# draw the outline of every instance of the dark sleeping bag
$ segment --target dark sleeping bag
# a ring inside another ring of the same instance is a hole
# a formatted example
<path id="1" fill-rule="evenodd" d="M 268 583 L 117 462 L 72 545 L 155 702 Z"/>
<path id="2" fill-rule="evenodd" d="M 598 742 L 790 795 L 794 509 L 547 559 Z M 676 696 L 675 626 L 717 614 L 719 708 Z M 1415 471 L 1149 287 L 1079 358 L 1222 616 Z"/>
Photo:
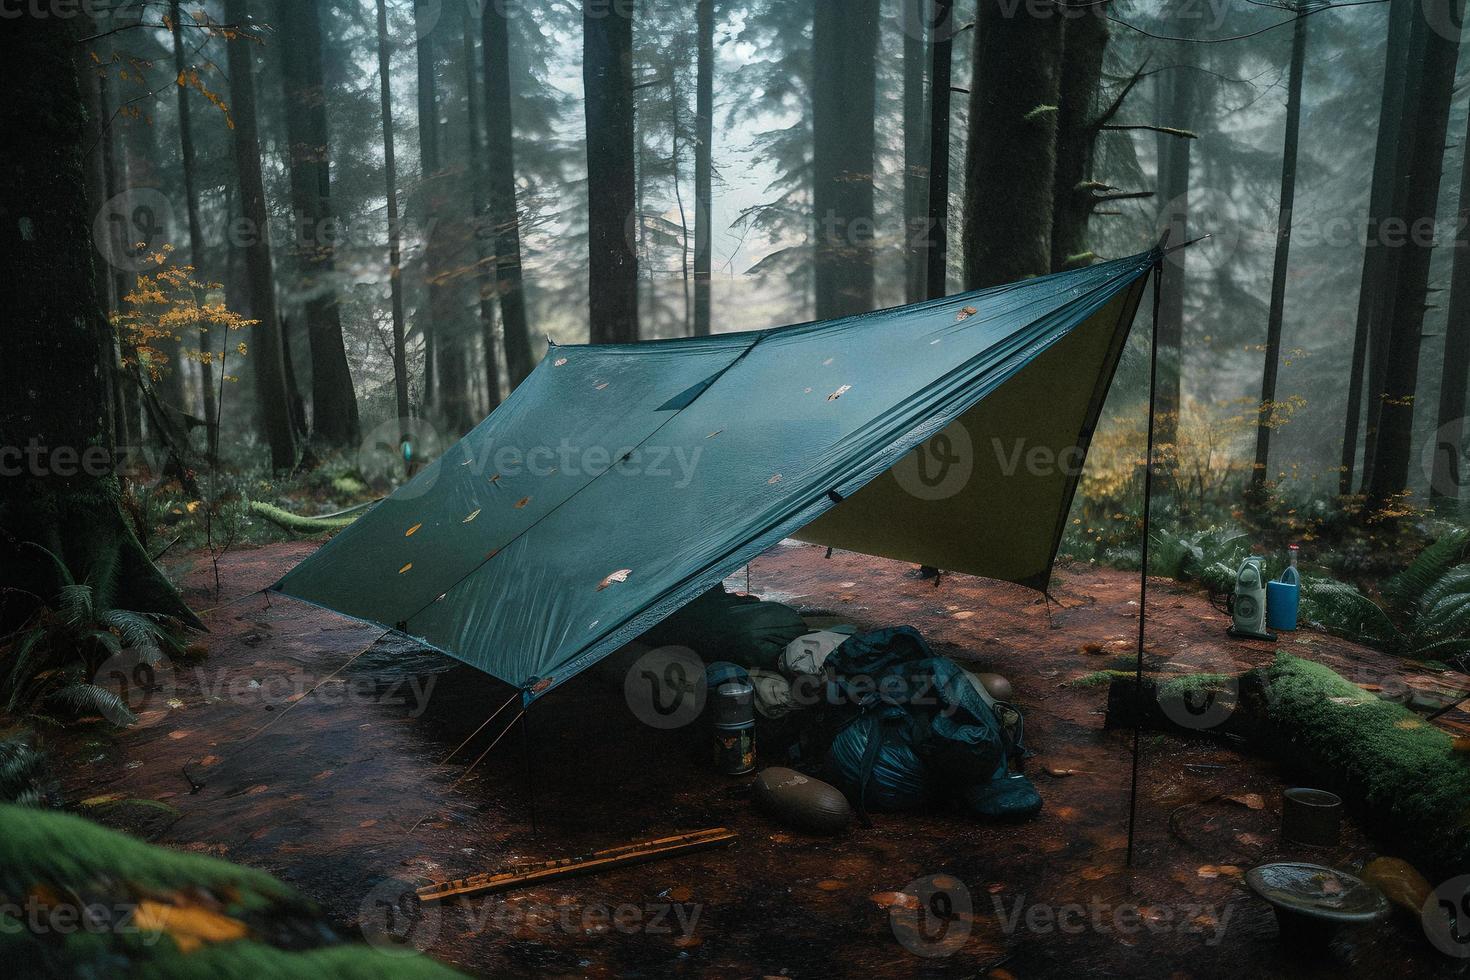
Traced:
<path id="1" fill-rule="evenodd" d="M 796 610 L 780 603 L 763 601 L 753 596 L 731 594 L 719 585 L 690 602 L 643 636 L 641 642 L 654 646 L 685 646 L 695 651 L 705 662 L 728 661 L 749 668 L 776 670 L 777 660 L 788 644 L 811 630 Z"/>

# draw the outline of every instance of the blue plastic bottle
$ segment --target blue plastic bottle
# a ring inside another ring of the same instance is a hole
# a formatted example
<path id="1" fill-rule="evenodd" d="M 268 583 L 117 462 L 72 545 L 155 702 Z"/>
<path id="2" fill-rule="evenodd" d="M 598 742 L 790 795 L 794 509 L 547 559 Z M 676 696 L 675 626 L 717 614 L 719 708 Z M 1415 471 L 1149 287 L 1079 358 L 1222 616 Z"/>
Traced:
<path id="1" fill-rule="evenodd" d="M 1267 583 L 1267 620 L 1269 628 L 1279 631 L 1291 631 L 1296 629 L 1300 602 L 1300 574 L 1297 567 L 1299 545 L 1293 544 L 1288 548 L 1289 564 L 1281 573 L 1280 579 Z"/>

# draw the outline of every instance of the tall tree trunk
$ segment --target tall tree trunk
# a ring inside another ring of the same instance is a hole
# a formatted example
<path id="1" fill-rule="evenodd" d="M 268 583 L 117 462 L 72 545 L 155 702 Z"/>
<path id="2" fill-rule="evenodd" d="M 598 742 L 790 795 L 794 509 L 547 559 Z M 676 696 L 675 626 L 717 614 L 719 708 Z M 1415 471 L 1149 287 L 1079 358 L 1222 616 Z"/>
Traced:
<path id="1" fill-rule="evenodd" d="M 1470 221 L 1470 152 L 1466 152 L 1462 165 L 1448 310 L 1443 349 L 1440 394 L 1430 490 L 1432 497 L 1452 503 L 1458 501 L 1462 487 L 1470 475 L 1462 471 L 1467 387 L 1470 382 L 1470 236 L 1464 233 Z M 1470 148 L 1470 131 L 1467 131 L 1464 147 Z"/>
<path id="2" fill-rule="evenodd" d="M 876 56 L 879 0 L 815 0 L 813 35 L 814 78 L 812 100 L 813 156 L 813 206 L 815 226 L 815 312 L 820 320 L 870 311 L 874 305 L 874 125 Z"/>
<path id="3" fill-rule="evenodd" d="M 486 199 L 485 160 L 486 147 L 482 129 L 483 117 L 481 87 L 485 79 L 477 64 L 475 22 L 468 9 L 464 17 L 463 43 L 466 74 L 467 115 L 465 127 L 469 144 L 468 154 L 474 213 L 473 233 L 482 348 L 482 366 L 489 412 L 493 412 L 501 402 L 496 334 L 495 282 L 493 272 L 494 256 L 487 251 L 487 242 L 493 241 L 494 231 L 490 225 Z M 487 4 L 486 11 L 494 16 L 492 7 Z"/>
<path id="4" fill-rule="evenodd" d="M 1277 231 L 1268 316 L 1264 366 L 1251 487 L 1258 495 L 1264 488 L 1268 475 L 1270 439 L 1274 417 L 1292 226 L 1301 110 L 1301 99 L 1308 19 L 1299 13 L 1294 23 L 1289 73 Z"/>
<path id="5" fill-rule="evenodd" d="M 929 9 L 926 3 L 906 2 L 901 5 L 900 21 L 903 34 L 903 68 L 904 236 L 905 302 L 912 303 L 925 299 L 926 283 L 924 237 L 927 233 L 928 131 L 926 127 L 926 83 L 928 55 L 928 28 L 918 12 Z"/>
<path id="6" fill-rule="evenodd" d="M 1060 12 L 1037 16 L 1015 10 L 1006 0 L 980 0 L 976 26 L 974 79 L 972 84 L 963 249 L 965 287 L 971 289 L 1019 280 L 1047 273 L 1051 260 L 1050 244 L 1064 19 Z"/>
<path id="7" fill-rule="evenodd" d="M 319 0 L 277 0 L 278 27 L 287 41 L 281 48 L 293 215 L 293 239 L 310 353 L 312 405 L 312 440 L 325 448 L 355 447 L 360 437 L 358 406 L 345 351 L 335 277 L 335 216 L 331 198 L 330 148 L 322 67 L 322 30 Z"/>
<path id="8" fill-rule="evenodd" d="M 1438 199 L 1450 102 L 1454 84 L 1459 42 L 1458 33 L 1450 38 L 1418 16 L 1414 27 L 1424 40 L 1410 50 L 1422 51 L 1422 56 L 1412 60 L 1418 67 L 1419 78 L 1413 89 L 1416 125 L 1400 134 L 1400 144 L 1411 143 L 1407 164 L 1403 216 L 1411 230 L 1400 252 L 1384 361 L 1382 394 L 1379 402 L 1375 449 L 1372 461 L 1368 499 L 1380 506 L 1408 488 L 1421 341 L 1433 246 L 1431 239 Z M 1448 0 L 1449 23 L 1459 24 L 1465 0 Z"/>
<path id="9" fill-rule="evenodd" d="M 934 22 L 930 25 L 931 51 L 929 164 L 925 269 L 927 298 L 938 298 L 947 294 L 950 162 L 951 98 L 953 20 L 953 6 L 950 0 L 934 0 Z"/>
<path id="10" fill-rule="evenodd" d="M 711 334 L 712 184 L 714 35 L 714 0 L 697 0 L 696 23 L 697 45 L 696 84 L 695 207 L 695 240 L 693 265 L 694 287 L 694 321 L 693 332 L 697 337 Z"/>
<path id="11" fill-rule="evenodd" d="M 421 197 L 425 210 L 425 225 L 428 237 L 425 247 L 425 264 L 427 307 L 416 310 L 415 319 L 424 340 L 424 368 L 423 399 L 426 409 L 437 404 L 439 340 L 435 313 L 439 306 L 434 280 L 437 273 L 438 248 L 437 235 L 437 182 L 442 168 L 435 60 L 433 45 L 433 18 L 440 12 L 435 9 L 435 0 L 413 0 L 416 37 L 417 114 L 421 172 Z"/>
<path id="12" fill-rule="evenodd" d="M 117 355 L 111 365 L 117 410 L 115 416 L 115 435 L 118 446 L 123 448 L 140 446 L 142 442 L 141 415 L 139 395 L 135 382 L 122 368 L 122 360 L 136 360 L 136 354 L 123 337 L 117 335 L 114 339 Z M 124 193 L 127 183 L 125 158 L 119 152 L 116 113 L 108 69 L 98 76 L 99 118 L 99 132 L 106 196 L 109 201 Z M 105 310 L 120 311 L 135 281 L 121 264 L 114 264 L 111 270 L 111 295 L 103 297 Z M 132 253 L 131 213 L 121 216 L 128 226 L 118 232 L 124 237 L 113 242 L 116 255 L 125 256 Z"/>
<path id="13" fill-rule="evenodd" d="M 74 69 L 80 84 L 87 126 L 83 142 L 88 148 L 83 161 L 88 213 L 95 215 L 100 214 L 108 198 L 108 188 L 105 167 L 102 126 L 107 122 L 102 111 L 98 77 L 88 52 L 79 44 L 73 50 Z M 108 322 L 100 339 L 101 348 L 97 360 L 105 387 L 106 433 L 118 444 L 122 443 L 118 431 L 122 424 L 121 398 L 115 367 L 118 361 L 115 332 Z M 106 262 L 98 256 L 92 261 L 94 294 L 102 306 L 107 307 L 111 281 Z M 89 35 L 97 32 L 89 29 Z"/>
<path id="14" fill-rule="evenodd" d="M 192 128 L 192 114 L 187 77 L 192 68 L 187 59 L 183 41 L 181 0 L 170 0 L 170 18 L 177 85 L 176 89 L 180 151 L 190 248 L 190 260 L 196 282 L 207 282 L 204 266 L 204 243 L 198 193 L 196 156 Z M 201 402 L 206 422 L 206 443 L 210 457 L 217 453 L 217 394 L 215 390 L 211 343 L 208 327 L 201 322 L 196 328 L 201 356 L 199 362 Z M 197 306 L 203 307 L 206 300 L 203 289 L 196 289 L 194 298 Z"/>
<path id="15" fill-rule="evenodd" d="M 1159 319 L 1157 334 L 1159 367 L 1156 402 L 1156 438 L 1159 445 L 1170 446 L 1176 443 L 1182 400 L 1182 358 L 1188 249 L 1180 249 L 1164 260 L 1171 266 L 1161 280 Z M 1174 244 L 1181 244 L 1189 240 L 1189 225 L 1192 141 L 1160 132 L 1157 139 L 1159 220 Z M 1180 61 L 1171 71 L 1159 73 L 1159 101 L 1163 109 L 1162 125 L 1178 129 L 1190 129 L 1195 111 L 1195 83 L 1192 67 L 1185 63 L 1181 52 Z"/>
<path id="16" fill-rule="evenodd" d="M 1107 5 L 1087 7 L 1081 15 L 1068 20 L 1065 30 L 1058 120 L 1056 166 L 1053 193 L 1050 270 L 1055 271 L 1086 265 L 1095 259 L 1088 237 L 1089 224 L 1097 199 L 1092 178 L 1097 134 L 1096 103 L 1108 40 Z"/>
<path id="17" fill-rule="evenodd" d="M 465 330 L 452 281 L 457 238 L 450 201 L 453 185 L 444 154 L 438 90 L 437 57 L 433 40 L 438 30 L 431 18 L 437 17 L 440 0 L 415 0 L 414 7 L 417 31 L 418 115 L 424 198 L 426 202 L 427 236 L 425 255 L 427 318 L 420 309 L 418 319 L 425 337 L 426 362 L 425 401 L 437 406 L 444 427 L 459 435 L 473 427 L 475 420 L 469 396 Z"/>
<path id="18" fill-rule="evenodd" d="M 234 123 L 233 145 L 242 214 L 247 231 L 243 251 L 250 297 L 250 317 L 260 322 L 251 331 L 250 357 L 254 372 L 259 422 L 270 447 L 273 470 L 282 471 L 293 468 L 297 459 L 290 398 L 287 386 L 280 324 L 277 312 L 267 211 L 259 151 L 258 125 L 256 115 L 253 59 L 256 42 L 246 33 L 233 34 L 227 44 L 231 112 Z M 249 23 L 247 0 L 225 0 L 226 22 L 243 27 Z"/>
<path id="19" fill-rule="evenodd" d="M 635 128 L 632 71 L 632 0 L 625 4 L 583 0 L 585 118 L 588 171 L 590 338 L 593 343 L 636 342 L 639 330 L 637 253 L 631 235 L 636 208 Z"/>
<path id="20" fill-rule="evenodd" d="M 74 60 L 74 18 L 27 16 L 13 19 L 0 34 L 0 132 L 0 169 L 7 177 L 0 185 L 0 246 L 9 262 L 0 293 L 7 320 L 5 357 L 0 358 L 0 447 L 21 447 L 34 463 L 0 479 L 0 586 L 51 602 L 64 583 L 48 556 L 21 543 L 30 541 L 53 552 L 80 581 L 90 581 L 101 605 L 177 616 L 199 625 L 172 587 L 142 549 L 121 510 L 107 426 L 106 390 L 98 357 L 107 333 L 96 285 L 93 242 L 82 159 L 88 128 Z M 25 616 L 21 601 L 0 610 L 0 617 Z M 7 632 L 19 623 L 5 617 L 0 627 Z"/>
<path id="21" fill-rule="evenodd" d="M 1384 75 L 1367 221 L 1367 231 L 1349 376 L 1344 431 L 1340 465 L 1339 492 L 1344 495 L 1352 493 L 1357 458 L 1360 424 L 1363 408 L 1363 378 L 1375 311 L 1381 309 L 1387 276 L 1389 250 L 1380 239 L 1380 228 L 1389 211 L 1393 197 L 1395 164 L 1404 108 L 1405 81 L 1412 22 L 1418 9 L 1413 0 L 1391 0 Z"/>
<path id="22" fill-rule="evenodd" d="M 1387 192 L 1385 222 L 1377 229 L 1383 253 L 1378 260 L 1378 286 L 1372 293 L 1366 345 L 1367 349 L 1366 411 L 1361 486 L 1364 495 L 1370 492 L 1379 436 L 1390 341 L 1393 330 L 1397 287 L 1402 275 L 1414 150 L 1420 99 L 1423 91 L 1426 32 L 1425 16 L 1417 3 L 1405 15 L 1409 22 L 1390 177 Z"/>
<path id="23" fill-rule="evenodd" d="M 498 296 L 508 379 L 512 390 L 526 378 L 534 366 L 527 319 L 522 277 L 521 246 L 516 195 L 509 40 L 510 22 L 499 3 L 485 6 L 482 25 L 484 54 L 487 185 L 489 216 L 494 233 L 496 292 Z"/>
<path id="24" fill-rule="evenodd" d="M 406 425 L 411 416 L 406 351 L 406 336 L 404 302 L 401 272 L 401 239 L 391 87 L 390 58 L 387 23 L 386 0 L 376 0 L 378 66 L 380 78 L 380 106 L 385 168 L 392 320 L 392 353 L 396 409 L 399 422 Z"/>

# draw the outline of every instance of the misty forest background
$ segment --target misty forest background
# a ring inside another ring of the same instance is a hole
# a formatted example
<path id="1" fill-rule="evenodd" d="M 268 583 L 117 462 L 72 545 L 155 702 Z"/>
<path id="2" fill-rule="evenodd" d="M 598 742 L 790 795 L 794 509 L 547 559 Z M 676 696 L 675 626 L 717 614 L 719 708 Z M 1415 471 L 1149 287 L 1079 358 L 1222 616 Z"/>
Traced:
<path id="1" fill-rule="evenodd" d="M 1459 0 L 1320 3 L 964 0 L 750 0 L 531 2 L 520 0 L 227 0 L 221 3 L 121 3 L 87 29 L 75 53 L 90 121 L 85 168 L 99 253 L 96 274 L 118 345 L 109 392 L 113 441 L 131 449 L 122 499 L 149 551 L 284 533 L 273 523 L 375 499 L 403 474 L 493 411 L 554 342 L 619 342 L 758 328 L 855 313 L 1084 265 L 1150 248 L 1167 227 L 1171 244 L 1211 236 L 1169 256 L 1161 304 L 1156 571 L 1220 586 L 1246 550 L 1302 541 L 1308 567 L 1365 594 L 1448 531 L 1454 565 L 1466 556 L 1463 429 L 1470 350 L 1470 259 L 1460 201 L 1469 184 Z M 1145 309 L 1103 414 L 1064 544 L 1064 554 L 1126 568 L 1138 565 L 1149 333 Z"/>

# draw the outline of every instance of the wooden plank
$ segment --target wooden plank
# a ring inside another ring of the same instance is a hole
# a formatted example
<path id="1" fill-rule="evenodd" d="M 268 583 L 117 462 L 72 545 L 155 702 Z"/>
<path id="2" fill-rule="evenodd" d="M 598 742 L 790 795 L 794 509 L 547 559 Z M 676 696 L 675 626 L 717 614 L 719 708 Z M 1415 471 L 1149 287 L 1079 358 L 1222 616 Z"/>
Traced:
<path id="1" fill-rule="evenodd" d="M 421 887 L 415 891 L 421 901 L 437 901 L 454 896 L 503 891 L 565 877 L 586 874 L 730 844 L 739 838 L 737 834 L 722 827 L 612 847 L 584 855 L 533 863 L 514 865 L 494 871 Z"/>

